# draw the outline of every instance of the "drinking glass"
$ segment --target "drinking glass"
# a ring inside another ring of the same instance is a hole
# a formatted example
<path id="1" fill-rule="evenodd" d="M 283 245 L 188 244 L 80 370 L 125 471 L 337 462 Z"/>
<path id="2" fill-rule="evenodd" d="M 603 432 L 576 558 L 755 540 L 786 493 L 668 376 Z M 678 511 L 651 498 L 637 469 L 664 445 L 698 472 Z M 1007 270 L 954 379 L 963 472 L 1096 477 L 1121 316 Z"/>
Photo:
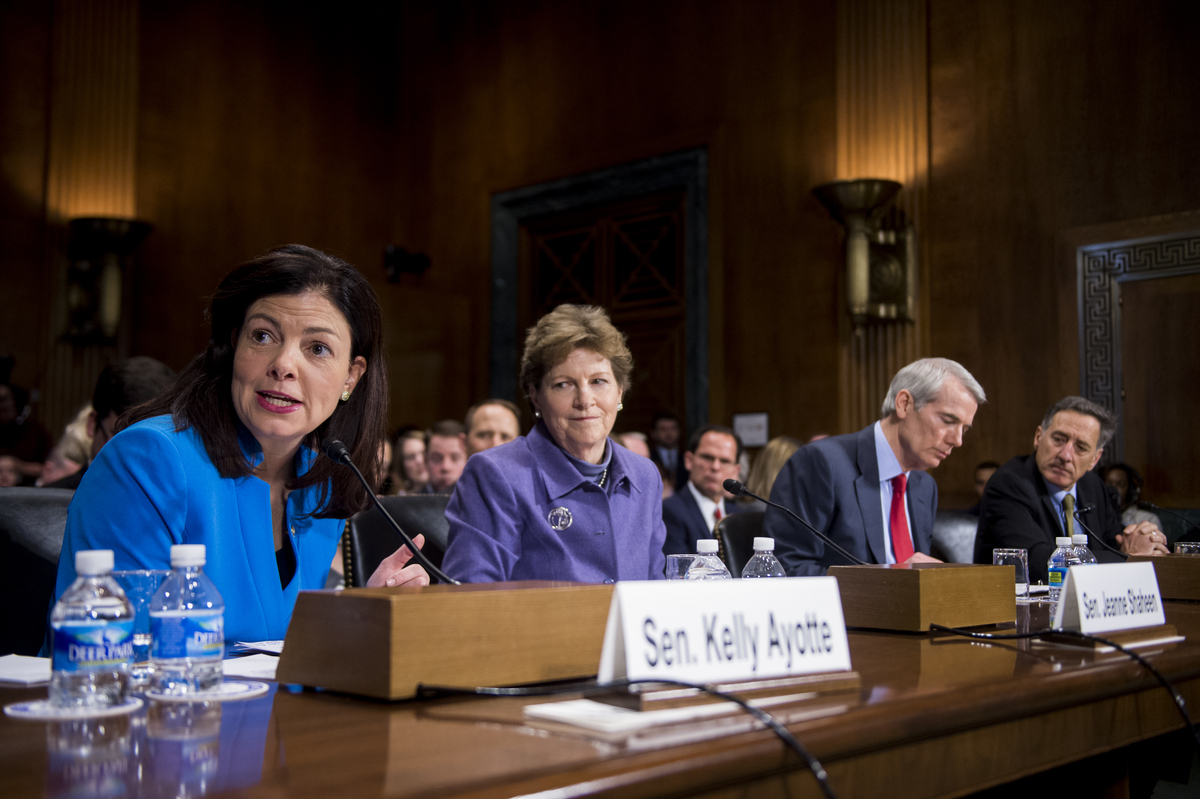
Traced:
<path id="1" fill-rule="evenodd" d="M 146 687 L 150 679 L 150 649 L 151 641 L 149 604 L 155 593 L 166 576 L 170 574 L 170 570 L 124 570 L 112 572 L 112 576 L 121 586 L 133 606 L 135 613 L 135 623 L 133 639 L 134 647 L 134 663 L 131 670 L 131 687 Z"/>
<path id="2" fill-rule="evenodd" d="M 688 571 L 695 556 L 694 554 L 673 554 L 666 556 L 666 567 L 665 572 L 667 580 L 679 580 L 686 579 Z"/>
<path id="3" fill-rule="evenodd" d="M 1174 546 L 1174 554 L 1178 555 L 1195 556 L 1200 556 L 1200 542 L 1177 542 Z"/>
<path id="4" fill-rule="evenodd" d="M 1014 565 L 1015 577 L 1015 584 L 1016 602 L 1023 604 L 1030 602 L 1028 561 L 1026 549 L 1008 549 L 998 548 L 993 550 L 993 565 Z"/>

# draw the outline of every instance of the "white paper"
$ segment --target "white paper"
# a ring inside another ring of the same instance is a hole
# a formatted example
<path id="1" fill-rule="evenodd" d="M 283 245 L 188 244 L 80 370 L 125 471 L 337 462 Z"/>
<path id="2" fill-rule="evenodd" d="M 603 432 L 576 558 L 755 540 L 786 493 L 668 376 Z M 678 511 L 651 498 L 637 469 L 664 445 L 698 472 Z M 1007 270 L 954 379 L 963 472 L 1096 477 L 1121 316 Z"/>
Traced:
<path id="1" fill-rule="evenodd" d="M 30 686 L 34 686 L 49 683 L 51 676 L 51 662 L 50 658 L 44 658 L 16 655 L 5 655 L 0 658 L 0 682 Z"/>
<path id="2" fill-rule="evenodd" d="M 248 642 L 237 641 L 235 646 L 250 650 L 255 650 L 268 653 L 281 654 L 283 649 L 284 644 L 284 640 L 266 640 L 268 641 Z"/>
<path id="3" fill-rule="evenodd" d="M 274 680 L 279 659 L 276 655 L 256 654 L 243 657 L 223 660 L 222 665 L 224 675 L 228 677 L 242 677 L 258 679 L 269 679 Z"/>
<path id="4" fill-rule="evenodd" d="M 1069 569 L 1059 605 L 1056 609 L 1053 627 L 1092 634 L 1157 626 L 1167 623 L 1153 563 L 1144 561 L 1136 563 L 1075 565 Z"/>
<path id="5" fill-rule="evenodd" d="M 850 670 L 850 656 L 836 577 L 802 577 L 750 580 L 621 582 L 614 588 L 598 672 L 601 683 L 624 677 L 635 679 L 670 679 L 702 683 Z"/>

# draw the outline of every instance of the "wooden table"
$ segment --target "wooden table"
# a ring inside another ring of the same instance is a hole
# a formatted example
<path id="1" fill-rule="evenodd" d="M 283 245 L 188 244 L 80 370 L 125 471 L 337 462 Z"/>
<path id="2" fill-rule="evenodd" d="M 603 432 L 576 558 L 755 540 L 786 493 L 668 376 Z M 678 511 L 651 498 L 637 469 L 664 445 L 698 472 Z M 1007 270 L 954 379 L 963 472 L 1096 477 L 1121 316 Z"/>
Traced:
<path id="1" fill-rule="evenodd" d="M 223 705 L 221 711 L 174 716 L 161 705 L 133 717 L 74 727 L 0 719 L 0 796 L 225 794 L 272 797 L 376 796 L 483 797 L 540 794 L 551 796 L 817 796 L 818 788 L 806 769 L 767 731 L 753 731 L 686 745 L 639 751 L 585 736 L 546 731 L 522 719 L 524 699 L 464 699 L 388 704 L 326 693 L 280 689 L 267 699 Z M 851 632 L 852 660 L 863 679 L 861 694 L 832 715 L 791 725 L 792 732 L 825 764 L 838 796 L 904 797 L 957 796 L 1124 747 L 1183 726 L 1169 698 L 1150 675 L 1123 657 L 1028 643 L 985 644 L 948 637 Z M 1191 706 L 1200 709 L 1200 605 L 1168 603 L 1167 617 L 1188 640 L 1159 650 L 1149 658 L 1177 685 Z M 44 696 L 44 690 L 0 690 L 2 703 Z M 179 740 L 190 724 L 192 738 Z"/>

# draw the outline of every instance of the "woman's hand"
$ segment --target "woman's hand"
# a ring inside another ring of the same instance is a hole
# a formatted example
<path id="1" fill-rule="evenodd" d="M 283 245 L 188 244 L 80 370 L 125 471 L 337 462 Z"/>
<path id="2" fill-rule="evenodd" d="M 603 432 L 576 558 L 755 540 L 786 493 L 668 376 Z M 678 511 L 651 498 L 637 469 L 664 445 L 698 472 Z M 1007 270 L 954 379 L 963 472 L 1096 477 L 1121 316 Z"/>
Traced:
<path id="1" fill-rule="evenodd" d="M 396 552 L 383 560 L 367 582 L 367 587 L 425 586 L 430 584 L 429 575 L 420 564 L 405 565 L 413 556 L 407 545 L 402 545 Z M 418 549 L 424 544 L 424 535 L 417 535 L 413 540 Z"/>

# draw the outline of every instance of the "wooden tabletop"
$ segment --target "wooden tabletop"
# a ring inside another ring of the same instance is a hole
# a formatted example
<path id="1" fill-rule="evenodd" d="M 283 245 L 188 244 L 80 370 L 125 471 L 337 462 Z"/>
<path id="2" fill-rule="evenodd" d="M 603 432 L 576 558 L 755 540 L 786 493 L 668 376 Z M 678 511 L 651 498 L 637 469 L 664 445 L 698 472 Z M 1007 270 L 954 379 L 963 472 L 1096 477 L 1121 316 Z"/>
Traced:
<path id="1" fill-rule="evenodd" d="M 622 796 L 725 795 L 733 788 L 748 788 L 752 796 L 817 796 L 819 790 L 805 767 L 769 731 L 743 731 L 685 744 L 599 738 L 525 720 L 523 706 L 548 699 L 449 699 L 387 703 L 280 687 L 266 698 L 211 707 L 154 705 L 133 716 L 75 724 L 44 724 L 0 718 L 0 796 L 156 796 L 236 794 L 255 797 L 378 796 L 497 797 L 547 792 L 554 797 L 609 794 Z M 792 712 L 815 716 L 788 724 L 793 733 L 823 762 L 838 796 L 928 797 L 960 795 L 1153 737 L 1183 726 L 1169 698 L 1148 673 L 1122 656 L 1027 642 L 981 643 L 952 637 L 851 631 L 852 666 L 862 675 L 861 693 Z M 1150 649 L 1150 660 L 1177 684 L 1190 706 L 1200 708 L 1200 605 L 1167 603 L 1167 618 L 1187 641 Z M 0 689 L 2 704 L 45 696 L 42 690 Z M 1020 623 L 1045 626 L 1045 606 L 1036 606 L 1033 617 Z"/>

